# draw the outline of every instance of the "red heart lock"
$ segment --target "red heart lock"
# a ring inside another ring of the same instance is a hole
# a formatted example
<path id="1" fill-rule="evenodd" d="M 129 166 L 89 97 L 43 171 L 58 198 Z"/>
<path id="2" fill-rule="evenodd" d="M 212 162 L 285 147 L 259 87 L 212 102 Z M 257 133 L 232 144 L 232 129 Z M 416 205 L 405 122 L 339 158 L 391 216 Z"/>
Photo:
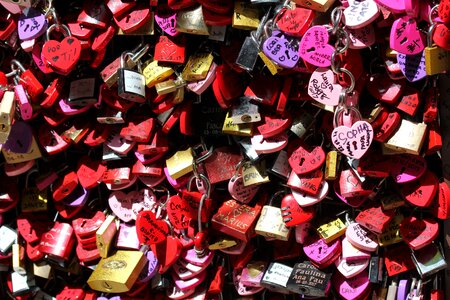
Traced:
<path id="1" fill-rule="evenodd" d="M 312 21 L 315 16 L 315 12 L 309 9 L 300 7 L 296 7 L 295 9 L 286 9 L 281 15 L 276 23 L 279 29 L 288 35 L 291 35 L 299 37 L 303 36 L 310 26 Z"/>
<path id="2" fill-rule="evenodd" d="M 71 71 L 75 66 L 80 58 L 81 52 L 81 45 L 80 41 L 76 38 L 71 36 L 67 36 L 60 42 L 53 40 L 49 40 L 43 45 L 42 52 L 43 57 L 46 63 L 50 65 L 54 69 L 62 73 L 67 73 Z"/>
<path id="3" fill-rule="evenodd" d="M 181 242 L 176 238 L 172 236 L 168 236 L 163 242 L 156 244 L 151 244 L 151 248 L 157 259 L 160 265 L 159 272 L 161 274 L 165 273 L 179 258 L 183 249 Z"/>
<path id="4" fill-rule="evenodd" d="M 415 269 L 415 266 L 411 258 L 410 251 L 406 245 L 401 244 L 391 248 L 386 249 L 385 259 L 384 259 L 387 272 L 389 276 L 393 276 Z"/>
<path id="5" fill-rule="evenodd" d="M 287 194 L 289 195 L 284 196 L 281 202 L 281 208 L 283 220 L 288 227 L 295 226 L 309 221 L 315 216 L 315 211 L 313 207 L 300 207 L 296 200 L 292 194 Z"/>
<path id="6" fill-rule="evenodd" d="M 114 16 L 118 16 L 128 11 L 136 5 L 136 2 L 132 1 L 133 2 L 124 2 L 120 0 L 107 0 L 106 3 L 107 6 Z"/>
<path id="7" fill-rule="evenodd" d="M 227 64 L 217 65 L 216 72 L 216 78 L 213 84 L 213 90 L 215 95 L 221 95 L 226 103 L 228 103 L 237 98 L 242 94 L 244 88 L 242 80 L 238 73 L 237 73 L 231 68 Z"/>
<path id="8" fill-rule="evenodd" d="M 102 225 L 106 218 L 104 213 L 98 210 L 92 218 L 78 218 L 73 220 L 72 222 L 72 226 L 76 235 L 79 237 L 83 237 L 95 235 L 95 233 L 100 226 Z"/>
<path id="9" fill-rule="evenodd" d="M 139 241 L 142 244 L 146 244 L 151 245 L 160 243 L 164 242 L 169 234 L 169 227 L 166 221 L 157 219 L 155 213 L 151 211 L 141 211 L 138 215 L 136 221 L 136 228 Z"/>
<path id="10" fill-rule="evenodd" d="M 22 215 L 17 220 L 17 228 L 20 234 L 24 240 L 28 243 L 34 243 L 40 240 L 42 234 L 48 230 L 49 222 L 39 220 L 35 219 L 37 216 L 33 216 Z"/>
<path id="11" fill-rule="evenodd" d="M 265 138 L 268 138 L 279 134 L 286 130 L 290 127 L 292 122 L 292 118 L 289 116 L 281 117 L 273 116 L 269 116 L 267 115 L 263 117 L 263 121 L 264 123 L 258 126 L 257 129 L 261 135 Z"/>
<path id="12" fill-rule="evenodd" d="M 130 120 L 127 125 L 121 128 L 120 132 L 120 136 L 128 140 L 145 143 L 149 142 L 149 141 L 156 126 L 156 122 L 154 118 L 142 117 L 137 116 Z"/>
<path id="13" fill-rule="evenodd" d="M 409 216 L 411 217 L 404 218 L 400 225 L 400 234 L 402 235 L 402 239 L 414 250 L 418 250 L 426 246 L 436 239 L 438 235 L 439 231 L 439 224 L 435 220 L 431 219 L 419 219 L 413 216 Z"/>
<path id="14" fill-rule="evenodd" d="M 445 220 L 449 218 L 450 216 L 450 189 L 446 182 L 442 182 L 440 183 L 439 184 L 439 193 L 437 199 L 435 199 L 430 208 L 434 216 L 440 219 Z"/>
<path id="15" fill-rule="evenodd" d="M 90 262 L 100 258 L 100 254 L 98 249 L 96 247 L 92 249 L 86 249 L 81 246 L 81 244 L 78 244 L 76 247 L 76 252 L 78 259 L 82 262 Z M 72 298 L 67 298 L 70 299 Z"/>
<path id="16" fill-rule="evenodd" d="M 107 167 L 100 162 L 101 161 L 96 161 L 92 160 L 89 156 L 83 156 L 78 163 L 77 174 L 79 182 L 83 187 L 87 189 L 91 189 L 97 186 L 101 180 L 105 171 L 107 170 Z"/>
<path id="17" fill-rule="evenodd" d="M 419 92 L 419 91 L 409 86 L 405 88 L 405 89 L 402 97 L 397 105 L 397 109 L 398 109 L 406 113 L 411 116 L 414 116 L 416 113 L 420 103 Z"/>
<path id="18" fill-rule="evenodd" d="M 94 147 L 106 142 L 107 139 L 111 134 L 112 129 L 111 126 L 103 124 L 97 124 L 86 136 L 84 143 L 89 146 Z"/>
<path id="19" fill-rule="evenodd" d="M 192 6 L 197 4 L 197 1 L 195 0 L 168 0 L 168 6 L 173 10 L 183 10 L 188 8 Z"/>
<path id="20" fill-rule="evenodd" d="M 395 212 L 393 210 L 389 210 L 383 211 L 381 206 L 375 206 L 364 210 L 359 213 L 355 220 L 358 223 L 373 232 L 379 234 L 381 234 L 389 224 L 389 223 L 393 218 L 395 216 Z"/>
<path id="21" fill-rule="evenodd" d="M 308 173 L 318 169 L 322 166 L 325 161 L 326 156 L 321 146 L 317 146 L 310 152 L 301 146 L 294 151 L 293 151 L 288 160 L 291 167 L 295 173 L 299 175 Z"/>
<path id="22" fill-rule="evenodd" d="M 438 9 L 438 14 L 440 18 L 443 22 L 448 23 L 450 22 L 450 0 L 441 0 Z"/>
<path id="23" fill-rule="evenodd" d="M 388 76 L 382 75 L 375 75 L 368 79 L 367 85 L 367 89 L 372 96 L 381 101 L 391 104 L 395 104 L 403 92 L 406 84 L 404 80 L 398 80 L 394 82 Z"/>
<path id="24" fill-rule="evenodd" d="M 401 123 L 401 117 L 399 113 L 397 112 L 392 112 L 390 113 L 389 113 L 387 118 L 385 122 L 378 128 L 374 131 L 374 140 L 379 141 L 377 142 L 383 143 L 387 141 L 394 133 L 399 127 Z"/>
<path id="25" fill-rule="evenodd" d="M 211 11 L 215 12 L 219 14 L 226 14 L 232 11 L 234 5 L 233 1 L 229 0 L 197 0 L 203 7 Z"/>
<path id="26" fill-rule="evenodd" d="M 105 50 L 107 46 L 110 42 L 116 33 L 117 32 L 117 28 L 118 27 L 113 24 L 112 24 L 108 26 L 108 27 L 101 31 L 97 33 L 97 31 L 96 30 L 96 34 L 93 38 L 92 44 L 90 46 L 91 50 L 97 52 L 97 56 L 100 51 L 101 51 Z"/>
<path id="27" fill-rule="evenodd" d="M 71 219 L 76 215 L 82 210 L 84 206 L 83 205 L 77 206 L 73 206 L 65 205 L 64 202 L 54 202 L 55 208 L 63 218 L 67 219 Z"/>
<path id="28" fill-rule="evenodd" d="M 108 27 L 111 18 L 111 14 L 104 2 L 105 1 L 99 1 L 90 1 L 84 2 L 83 9 L 78 17 L 78 23 L 82 24 L 87 26 L 85 27 L 92 27 L 102 29 L 104 29 Z"/>
<path id="29" fill-rule="evenodd" d="M 187 229 L 189 226 L 189 222 L 193 219 L 188 215 L 190 215 L 191 209 L 188 203 L 182 199 L 179 195 L 174 195 L 169 198 L 166 206 L 168 217 L 171 223 L 175 229 Z"/>
<path id="30" fill-rule="evenodd" d="M 433 36 L 433 40 L 438 47 L 448 50 L 450 50 L 450 29 L 447 24 L 439 23 L 436 27 Z"/>
<path id="31" fill-rule="evenodd" d="M 185 48 L 184 43 L 179 42 L 177 43 L 173 40 L 166 36 L 160 36 L 158 42 L 155 47 L 154 58 L 156 60 L 159 62 L 164 62 L 177 63 L 182 64 L 185 60 Z"/>
<path id="32" fill-rule="evenodd" d="M 148 22 L 152 16 L 150 8 L 142 4 L 138 4 L 138 5 L 128 12 L 118 17 L 114 16 L 114 19 L 117 25 L 121 28 L 124 33 L 130 33 L 137 30 Z"/>
<path id="33" fill-rule="evenodd" d="M 53 197 L 54 201 L 58 202 L 62 200 L 68 196 L 74 191 L 78 184 L 78 178 L 76 173 L 72 171 L 71 171 L 55 182 L 53 186 Z"/>
<path id="34" fill-rule="evenodd" d="M 319 169 L 312 172 L 299 176 L 295 172 L 291 172 L 287 184 L 288 186 L 296 190 L 301 191 L 313 196 L 319 194 L 321 184 L 323 179 L 323 172 Z"/>
<path id="35" fill-rule="evenodd" d="M 83 289 L 65 287 L 56 297 L 57 300 L 63 300 L 80 299 L 84 299 L 85 295 L 85 293 L 83 290 Z"/>
<path id="36" fill-rule="evenodd" d="M 435 174 L 428 169 L 427 169 L 423 175 L 417 180 L 412 182 L 407 183 L 401 186 L 401 192 L 405 199 L 412 204 L 421 207 L 428 207 L 433 200 L 438 190 L 439 181 Z"/>
<path id="37" fill-rule="evenodd" d="M 221 14 L 218 13 L 211 10 L 207 9 L 203 6 L 202 9 L 203 17 L 206 25 L 211 26 L 224 26 L 231 25 L 233 20 L 233 13 Z M 213 30 L 213 34 L 215 34 L 214 32 Z"/>

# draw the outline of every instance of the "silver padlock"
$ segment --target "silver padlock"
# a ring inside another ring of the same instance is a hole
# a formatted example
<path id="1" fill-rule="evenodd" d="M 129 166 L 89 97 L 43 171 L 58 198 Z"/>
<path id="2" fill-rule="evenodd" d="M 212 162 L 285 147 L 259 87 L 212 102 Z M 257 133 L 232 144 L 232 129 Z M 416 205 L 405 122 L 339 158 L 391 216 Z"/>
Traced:
<path id="1" fill-rule="evenodd" d="M 69 96 L 66 101 L 67 104 L 71 106 L 84 106 L 98 102 L 98 90 L 99 92 L 97 81 L 93 76 L 88 78 L 84 78 L 75 80 L 70 83 Z"/>
<path id="2" fill-rule="evenodd" d="M 130 69 L 125 68 L 125 62 L 127 58 L 133 56 L 133 52 L 125 52 L 121 54 L 120 67 L 117 71 L 118 79 L 118 95 L 122 98 L 130 101 L 142 103 L 145 102 L 145 77 L 142 73 L 140 60 L 137 64 L 138 71 Z"/>

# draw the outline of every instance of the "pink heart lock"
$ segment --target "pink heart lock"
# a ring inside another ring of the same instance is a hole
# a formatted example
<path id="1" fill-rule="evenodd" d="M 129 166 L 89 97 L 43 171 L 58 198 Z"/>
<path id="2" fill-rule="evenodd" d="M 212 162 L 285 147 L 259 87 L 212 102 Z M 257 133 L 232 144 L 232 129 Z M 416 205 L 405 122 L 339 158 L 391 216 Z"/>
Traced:
<path id="1" fill-rule="evenodd" d="M 194 248 L 193 248 L 183 252 L 182 253 L 180 257 L 189 263 L 200 266 L 208 265 L 211 263 L 214 256 L 214 251 L 207 251 L 207 253 L 201 257 L 198 256 L 197 253 Z"/>
<path id="2" fill-rule="evenodd" d="M 357 29 L 366 26 L 376 20 L 380 12 L 378 7 L 374 0 L 348 0 L 349 4 L 349 7 L 345 8 L 343 13 L 345 18 L 345 23 L 347 27 L 353 29 Z"/>
<path id="3" fill-rule="evenodd" d="M 208 266 L 209 265 L 198 266 L 187 262 L 182 259 L 178 259 L 174 264 L 172 267 L 174 273 L 182 280 L 187 280 L 191 279 L 195 277 L 200 273 L 204 271 Z"/>
<path id="4" fill-rule="evenodd" d="M 313 73 L 310 78 L 308 88 L 308 95 L 318 102 L 325 105 L 335 106 L 339 104 L 340 97 L 342 90 L 342 86 L 336 83 L 337 79 L 331 69 L 325 68 L 317 68 Z"/>
<path id="5" fill-rule="evenodd" d="M 12 2 L 0 1 L 0 4 L 8 11 L 13 14 L 18 14 L 22 11 L 22 7 L 17 4 L 15 4 Z"/>
<path id="6" fill-rule="evenodd" d="M 198 81 L 191 82 L 187 84 L 187 88 L 198 95 L 202 94 L 212 83 L 216 78 L 216 73 L 217 65 L 213 61 L 205 79 Z"/>
<path id="7" fill-rule="evenodd" d="M 18 27 L 18 34 L 20 39 L 24 41 L 35 39 L 42 35 L 47 29 L 47 20 L 44 14 L 41 13 L 34 8 L 30 7 L 31 8 L 25 8 L 19 18 Z"/>
<path id="8" fill-rule="evenodd" d="M 374 252 L 378 249 L 377 237 L 371 232 L 362 227 L 359 223 L 354 222 L 347 226 L 346 233 L 346 238 L 352 245 L 358 249 L 364 250 L 370 252 Z"/>
<path id="9" fill-rule="evenodd" d="M 67 104 L 65 99 L 61 99 L 58 103 L 58 105 L 62 113 L 67 116 L 71 116 L 81 114 L 89 110 L 93 105 L 94 104 L 90 104 L 82 107 L 77 107 L 73 106 L 73 107 Z"/>
<path id="10" fill-rule="evenodd" d="M 179 34 L 179 33 L 176 29 L 177 20 L 177 15 L 175 11 L 171 10 L 167 5 L 159 5 L 154 17 L 156 22 L 161 29 L 167 34 L 171 36 L 175 36 Z"/>
<path id="11" fill-rule="evenodd" d="M 353 277 L 348 279 L 343 276 L 340 272 L 334 272 L 332 279 L 332 283 L 334 287 L 338 292 L 341 297 L 346 300 L 352 300 L 363 299 L 363 295 L 364 297 L 370 289 L 370 283 L 368 278 L 368 274 L 365 270 L 359 274 Z"/>
<path id="12" fill-rule="evenodd" d="M 364 260 L 370 259 L 371 256 L 369 252 L 364 251 L 357 248 L 350 243 L 347 237 L 344 237 L 342 241 L 342 258 L 343 258 L 348 262 L 350 262 Z"/>
<path id="13" fill-rule="evenodd" d="M 208 272 L 204 271 L 203 271 L 196 276 L 188 280 L 183 280 L 179 278 L 172 274 L 175 284 L 179 289 L 183 291 L 186 290 L 193 289 L 202 283 L 205 279 Z"/>
<path id="14" fill-rule="evenodd" d="M 235 270 L 233 272 L 233 282 L 236 290 L 240 296 L 250 296 L 260 292 L 265 289 L 264 288 L 263 286 L 259 287 L 247 286 L 243 285 L 240 279 L 241 279 L 241 275 L 237 273 L 239 271 Z"/>
<path id="15" fill-rule="evenodd" d="M 320 265 L 322 265 L 327 262 L 341 252 L 341 243 L 339 239 L 334 240 L 329 246 L 324 239 L 320 238 L 320 237 L 316 235 L 311 237 L 306 238 L 306 240 L 303 246 L 304 253 L 307 255 L 310 260 Z"/>
<path id="16" fill-rule="evenodd" d="M 42 147 L 50 154 L 58 153 L 66 149 L 71 145 L 65 141 L 58 133 L 49 126 L 45 125 L 44 125 L 39 128 L 39 131 L 38 138 Z"/>
<path id="17" fill-rule="evenodd" d="M 418 250 L 426 246 L 436 239 L 439 233 L 439 224 L 435 220 L 431 219 L 419 219 L 413 216 L 404 218 L 400 225 L 400 233 L 403 239 L 408 245 L 408 246 L 414 250 Z"/>
<path id="18" fill-rule="evenodd" d="M 405 183 L 413 181 L 419 179 L 425 172 L 427 168 L 427 164 L 425 159 L 421 156 L 417 155 L 403 154 L 401 155 L 396 155 L 392 157 L 390 166 L 391 166 L 390 172 L 392 176 L 397 183 Z"/>
<path id="19" fill-rule="evenodd" d="M 137 216 L 141 210 L 151 210 L 156 201 L 156 198 L 152 191 L 147 189 L 144 189 L 139 191 L 133 191 L 127 194 L 120 191 L 113 192 L 109 197 L 108 202 L 111 209 L 116 215 L 120 219 L 124 222 L 128 222 L 132 220 L 136 220 Z"/>
<path id="20" fill-rule="evenodd" d="M 245 186 L 244 185 L 243 177 L 240 175 L 234 175 L 229 181 L 228 186 L 228 190 L 231 196 L 236 200 L 244 204 L 248 204 L 254 197 L 257 193 L 260 187 L 259 185 L 255 185 Z"/>
<path id="21" fill-rule="evenodd" d="M 369 122 L 363 121 L 356 121 L 351 127 L 345 126 L 339 126 L 335 128 L 332 133 L 332 141 L 334 146 L 342 153 L 347 156 L 352 158 L 359 159 L 366 153 L 370 146 L 373 140 L 373 129 Z"/>
<path id="22" fill-rule="evenodd" d="M 342 196 L 340 189 L 340 185 L 338 181 L 334 181 L 334 190 L 337 197 L 342 201 L 348 205 L 354 208 L 360 207 L 368 198 L 367 196 L 346 197 Z"/>
<path id="23" fill-rule="evenodd" d="M 418 29 L 416 20 L 408 16 L 404 16 L 394 21 L 392 26 L 390 36 L 390 45 L 391 49 L 403 54 L 408 55 L 413 55 L 421 53 L 424 49 L 426 44 L 426 35 L 424 34 Z"/>
<path id="24" fill-rule="evenodd" d="M 194 294 L 195 290 L 195 288 L 189 289 L 183 291 L 179 289 L 176 285 L 174 285 L 166 289 L 166 296 L 170 299 L 184 299 Z"/>
<path id="25" fill-rule="evenodd" d="M 348 261 L 341 257 L 339 259 L 335 261 L 335 264 L 339 272 L 347 279 L 352 278 L 363 272 L 367 267 L 368 266 L 370 261 L 370 256 L 369 258 L 355 261 Z"/>
<path id="26" fill-rule="evenodd" d="M 376 3 L 384 7 L 388 10 L 392 12 L 397 14 L 405 12 L 405 0 L 375 0 Z"/>
<path id="27" fill-rule="evenodd" d="M 254 135 L 251 139 L 252 146 L 255 151 L 259 154 L 268 154 L 278 152 L 285 148 L 287 146 L 288 142 L 288 137 L 286 133 L 281 133 L 281 134 L 274 136 L 266 138 L 265 138 L 261 135 Z"/>
<path id="28" fill-rule="evenodd" d="M 361 49 L 366 48 L 371 46 L 375 43 L 376 39 L 374 27 L 372 24 L 369 24 L 365 26 L 357 29 L 348 29 L 349 37 L 350 41 L 349 48 L 352 49 Z"/>
<path id="29" fill-rule="evenodd" d="M 304 192 L 300 192 L 295 190 L 291 190 L 293 196 L 297 202 L 301 207 L 306 207 L 314 205 L 320 202 L 327 196 L 329 188 L 328 182 L 324 180 L 323 180 L 319 188 L 319 191 L 317 195 L 308 195 L 308 194 Z"/>
<path id="30" fill-rule="evenodd" d="M 439 181 L 436 175 L 428 169 L 425 172 L 425 174 L 415 181 L 407 183 L 401 186 L 401 192 L 404 198 L 410 203 L 416 206 L 422 207 L 426 207 L 430 206 L 436 195 L 438 190 Z"/>
<path id="31" fill-rule="evenodd" d="M 327 28 L 323 26 L 311 26 L 302 38 L 299 47 L 300 55 L 302 59 L 309 63 L 318 67 L 329 67 L 331 64 L 331 57 L 335 49 L 334 47 L 328 44 L 329 40 L 329 36 Z"/>

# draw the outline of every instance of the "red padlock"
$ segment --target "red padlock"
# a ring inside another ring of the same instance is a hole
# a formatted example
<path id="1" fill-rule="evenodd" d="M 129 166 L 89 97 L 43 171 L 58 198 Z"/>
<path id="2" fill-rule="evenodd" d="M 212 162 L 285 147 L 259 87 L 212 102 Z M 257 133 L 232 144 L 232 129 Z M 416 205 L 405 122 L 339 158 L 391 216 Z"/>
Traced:
<path id="1" fill-rule="evenodd" d="M 105 29 L 109 26 L 109 22 L 111 18 L 111 14 L 107 7 L 103 1 L 93 0 L 95 1 L 88 1 L 84 2 L 83 9 L 78 17 L 78 23 L 84 25 L 87 27 L 92 27 L 101 29 Z"/>
<path id="2" fill-rule="evenodd" d="M 160 62 L 183 64 L 185 60 L 185 51 L 184 40 L 182 41 L 174 39 L 171 39 L 167 36 L 160 36 L 158 42 L 155 46 L 154 59 Z"/>
<path id="3" fill-rule="evenodd" d="M 22 64 L 14 58 L 11 62 L 11 70 L 18 72 L 19 76 L 19 83 L 23 85 L 27 92 L 33 102 L 37 102 L 40 96 L 44 90 L 42 85 L 40 82 L 30 70 L 26 70 Z"/>

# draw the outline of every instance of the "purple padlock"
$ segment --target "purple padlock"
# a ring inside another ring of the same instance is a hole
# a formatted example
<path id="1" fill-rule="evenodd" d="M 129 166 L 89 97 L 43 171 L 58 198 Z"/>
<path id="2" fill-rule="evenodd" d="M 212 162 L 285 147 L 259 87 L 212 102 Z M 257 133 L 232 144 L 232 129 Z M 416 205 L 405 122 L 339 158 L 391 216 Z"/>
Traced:
<path id="1" fill-rule="evenodd" d="M 32 129 L 28 124 L 22 121 L 17 121 L 11 126 L 11 130 L 7 141 L 3 146 L 4 149 L 16 153 L 29 153 L 33 139 Z"/>
<path id="2" fill-rule="evenodd" d="M 406 55 L 401 53 L 397 53 L 397 61 L 400 67 L 401 71 L 404 75 L 408 81 L 413 82 L 423 79 L 427 76 L 426 71 L 425 57 L 425 53 L 423 50 L 421 53 L 414 55 Z"/>
<path id="3" fill-rule="evenodd" d="M 273 31 L 270 37 L 264 41 L 262 48 L 265 55 L 280 66 L 284 68 L 290 69 L 295 67 L 298 62 L 300 57 L 298 51 L 298 42 L 295 38 L 291 38 L 289 41 L 284 34 L 280 31 Z"/>
<path id="4" fill-rule="evenodd" d="M 18 101 L 19 107 L 21 114 L 22 119 L 25 120 L 29 120 L 32 118 L 33 114 L 33 110 L 27 95 L 23 86 L 23 85 L 19 84 L 14 87 L 15 94 Z"/>
<path id="5" fill-rule="evenodd" d="M 37 10 L 33 8 L 25 8 L 19 18 L 18 27 L 18 34 L 20 39 L 25 41 L 35 39 L 39 37 L 44 34 L 47 29 L 48 24 L 45 15 L 41 13 Z"/>
<path id="6" fill-rule="evenodd" d="M 159 27 L 167 34 L 171 36 L 175 36 L 179 34 L 179 33 L 176 29 L 176 19 L 177 15 L 175 11 L 173 11 L 166 5 L 160 5 L 157 10 L 155 14 L 155 20 Z"/>

